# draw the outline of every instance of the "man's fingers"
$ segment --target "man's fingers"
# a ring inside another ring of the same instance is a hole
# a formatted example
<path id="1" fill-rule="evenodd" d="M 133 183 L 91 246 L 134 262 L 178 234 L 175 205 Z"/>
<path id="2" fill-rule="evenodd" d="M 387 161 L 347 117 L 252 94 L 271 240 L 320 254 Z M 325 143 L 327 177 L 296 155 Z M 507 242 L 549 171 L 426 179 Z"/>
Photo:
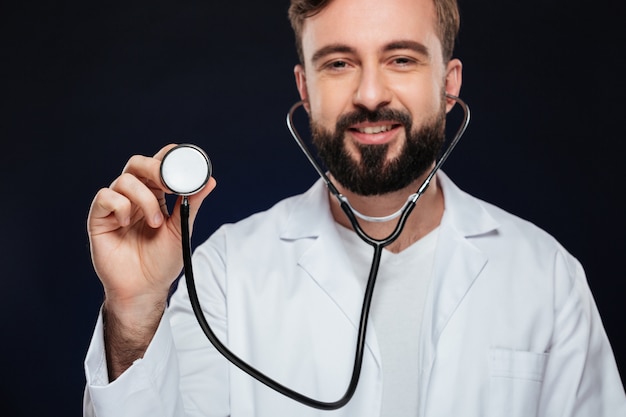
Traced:
<path id="1" fill-rule="evenodd" d="M 93 217 L 98 218 L 104 218 L 113 214 L 121 226 L 129 224 L 130 218 L 136 212 L 136 208 L 140 209 L 148 225 L 155 228 L 160 227 L 164 219 L 168 217 L 167 207 L 164 193 L 171 192 L 161 181 L 160 170 L 161 159 L 177 144 L 171 144 L 164 147 L 152 157 L 137 155 L 131 157 L 123 170 L 122 174 L 113 182 L 109 188 L 100 191 L 94 202 Z M 211 177 L 205 187 L 197 193 L 189 197 L 190 209 L 190 222 L 193 223 L 204 198 L 216 187 L 216 180 Z M 175 207 L 171 221 L 176 229 L 180 229 L 179 199 Z"/>
<path id="2" fill-rule="evenodd" d="M 147 184 L 151 188 L 155 188 L 167 193 L 172 193 L 162 181 L 160 172 L 161 162 L 167 153 L 172 149 L 178 145 L 174 144 L 169 144 L 161 149 L 152 157 L 137 155 L 132 156 L 124 168 L 122 173 L 129 173 L 139 178 Z"/>
<path id="3" fill-rule="evenodd" d="M 153 157 L 153 158 L 158 160 L 161 161 L 167 153 L 168 152 L 175 147 L 179 145 L 176 144 L 168 144 L 156 153 Z"/>
<path id="4" fill-rule="evenodd" d="M 160 176 L 160 165 L 161 161 L 154 158 L 140 155 L 134 155 L 129 160 L 123 170 L 121 175 L 129 174 L 141 180 L 150 188 L 165 192 L 169 191 L 162 182 Z"/>
<path id="5" fill-rule="evenodd" d="M 91 205 L 89 217 L 92 223 L 97 220 L 105 219 L 112 215 L 113 215 L 121 227 L 129 224 L 131 212 L 131 203 L 126 197 L 108 188 L 102 188 L 96 195 Z"/>
<path id="6" fill-rule="evenodd" d="M 144 216 L 147 223 L 152 227 L 159 227 L 162 223 L 164 216 L 161 204 L 164 200 L 162 193 L 159 193 L 162 198 L 159 200 L 152 189 L 141 180 L 131 173 L 124 173 L 112 183 L 110 189 L 124 196 L 134 205 L 140 208 Z"/>

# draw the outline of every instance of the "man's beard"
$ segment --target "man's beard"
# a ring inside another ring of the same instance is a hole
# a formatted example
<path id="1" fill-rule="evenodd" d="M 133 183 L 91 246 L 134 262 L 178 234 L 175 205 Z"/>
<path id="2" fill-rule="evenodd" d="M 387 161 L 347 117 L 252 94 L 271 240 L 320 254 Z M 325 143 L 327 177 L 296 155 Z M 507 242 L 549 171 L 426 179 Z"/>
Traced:
<path id="1" fill-rule="evenodd" d="M 407 112 L 385 108 L 373 111 L 361 109 L 342 116 L 338 119 L 334 132 L 328 131 L 311 120 L 313 142 L 316 146 L 320 157 L 334 178 L 343 186 L 352 192 L 365 196 L 385 194 L 405 188 L 425 173 L 432 165 L 438 156 L 445 141 L 445 103 L 438 114 L 427 122 L 418 130 L 412 132 L 412 118 Z M 387 161 L 388 144 L 374 145 L 355 144 L 360 154 L 360 162 L 356 160 L 348 154 L 344 139 L 349 126 L 364 122 L 375 122 L 390 120 L 401 123 L 404 127 L 406 139 L 399 156 Z"/>

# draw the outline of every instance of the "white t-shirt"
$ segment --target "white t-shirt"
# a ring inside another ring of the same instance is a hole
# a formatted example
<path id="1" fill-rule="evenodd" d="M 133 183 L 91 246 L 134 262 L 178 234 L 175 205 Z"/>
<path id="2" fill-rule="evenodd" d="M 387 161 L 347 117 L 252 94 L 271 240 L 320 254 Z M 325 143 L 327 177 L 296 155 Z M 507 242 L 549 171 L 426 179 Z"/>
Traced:
<path id="1" fill-rule="evenodd" d="M 396 254 L 384 249 L 374 291 L 370 314 L 370 318 L 375 330 L 380 348 L 383 374 L 383 386 L 382 417 L 417 416 L 419 403 L 418 392 L 418 377 L 419 373 L 418 358 L 419 337 L 426 295 L 432 276 L 433 263 L 439 228 L 437 228 L 404 250 Z M 353 231 L 338 225 L 338 230 L 357 276 L 362 278 L 364 287 L 368 278 L 374 249 L 359 238 Z"/>

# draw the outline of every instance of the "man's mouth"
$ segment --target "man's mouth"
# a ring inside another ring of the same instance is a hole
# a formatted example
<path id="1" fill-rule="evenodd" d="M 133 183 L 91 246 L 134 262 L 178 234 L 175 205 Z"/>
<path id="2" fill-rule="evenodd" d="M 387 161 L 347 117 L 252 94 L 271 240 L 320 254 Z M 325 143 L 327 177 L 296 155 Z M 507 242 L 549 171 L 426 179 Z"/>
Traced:
<path id="1" fill-rule="evenodd" d="M 382 122 L 366 122 L 353 125 L 347 130 L 352 133 L 352 137 L 362 144 L 381 144 L 386 143 L 392 140 L 396 137 L 398 129 L 402 127 L 402 124 L 391 121 L 386 121 Z"/>
<path id="2" fill-rule="evenodd" d="M 354 130 L 360 133 L 371 134 L 375 134 L 379 133 L 386 132 L 393 129 L 395 125 L 391 124 L 387 124 L 389 125 L 370 126 L 362 127 L 358 127 L 354 128 Z"/>

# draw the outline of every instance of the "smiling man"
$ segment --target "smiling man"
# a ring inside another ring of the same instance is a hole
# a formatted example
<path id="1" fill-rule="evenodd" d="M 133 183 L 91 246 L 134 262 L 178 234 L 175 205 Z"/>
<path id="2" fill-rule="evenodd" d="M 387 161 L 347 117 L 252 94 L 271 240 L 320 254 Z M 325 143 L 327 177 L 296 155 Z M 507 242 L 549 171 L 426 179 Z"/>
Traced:
<path id="1" fill-rule="evenodd" d="M 461 85 L 461 61 L 450 58 L 458 25 L 458 13 L 455 2 L 441 3 L 439 17 L 433 1 L 397 1 L 380 3 L 376 1 L 332 1 L 328 2 L 295 2 L 291 9 L 302 64 L 295 68 L 296 83 L 310 115 L 314 143 L 341 191 L 358 211 L 374 216 L 386 215 L 402 206 L 408 196 L 416 191 L 433 165 L 444 141 L 445 116 L 455 102 L 445 99 L 445 94 L 458 95 Z M 397 253 L 427 233 L 439 224 L 443 208 L 442 195 L 435 184 L 421 200 L 422 209 L 410 219 L 413 236 L 404 235 L 389 249 Z M 394 223 L 367 225 L 373 236 L 386 236 L 396 227 Z M 338 207 L 334 205 L 334 213 L 339 223 L 349 226 Z M 439 27 L 440 21 L 447 25 L 445 30 Z"/>
<path id="2" fill-rule="evenodd" d="M 401 234 L 382 254 L 367 334 L 360 380 L 352 399 L 337 411 L 321 411 L 284 397 L 228 363 L 205 338 L 194 317 L 185 286 L 180 284 L 168 305 L 169 290 L 181 270 L 179 201 L 170 216 L 163 202 L 167 190 L 159 178 L 159 165 L 170 145 L 152 157 L 132 156 L 119 178 L 95 195 L 88 222 L 94 267 L 104 287 L 106 296 L 86 360 L 85 415 L 110 416 L 385 416 L 463 417 L 538 416 L 626 416 L 626 400 L 613 355 L 580 264 L 553 238 L 535 226 L 459 190 L 443 172 L 438 173 L 409 216 Z M 461 89 L 462 63 L 451 57 L 459 22 L 456 0 L 292 0 L 290 15 L 301 63 L 294 68 L 296 84 L 310 120 L 315 144 L 335 185 L 357 211 L 373 218 L 395 213 L 424 182 L 443 146 L 446 115 Z M 337 401 L 346 391 L 352 372 L 356 336 L 372 250 L 355 234 L 347 217 L 320 180 L 303 194 L 281 201 L 268 211 L 221 228 L 194 253 L 194 264 L 202 307 L 217 336 L 238 356 L 277 381 L 306 396 L 325 402 Z M 396 228 L 396 221 L 361 221 L 361 228 L 372 237 L 385 238 Z M 192 219 L 215 183 L 212 178 L 205 190 L 191 197 Z"/>

